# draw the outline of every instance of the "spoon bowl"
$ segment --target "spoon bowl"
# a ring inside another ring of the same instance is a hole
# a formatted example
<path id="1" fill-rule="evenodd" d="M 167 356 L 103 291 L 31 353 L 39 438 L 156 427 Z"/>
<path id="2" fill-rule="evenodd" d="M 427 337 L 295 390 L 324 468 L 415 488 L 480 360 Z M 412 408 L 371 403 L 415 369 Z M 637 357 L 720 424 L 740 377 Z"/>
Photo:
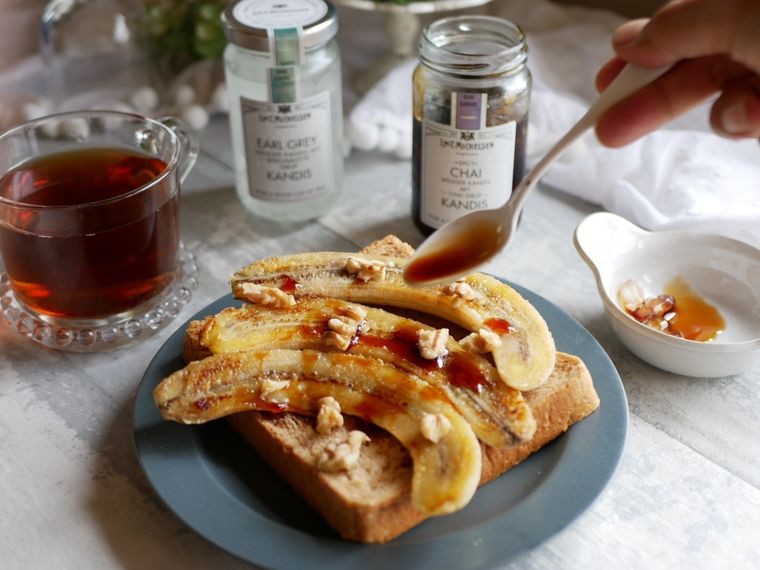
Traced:
<path id="1" fill-rule="evenodd" d="M 505 225 L 504 209 L 478 210 L 477 223 L 473 224 L 469 215 L 457 218 L 437 230 L 435 240 L 426 240 L 417 250 L 412 262 L 406 267 L 405 278 L 408 283 L 429 285 L 449 281 L 470 273 L 502 250 L 514 229 Z"/>
<path id="2" fill-rule="evenodd" d="M 405 268 L 405 280 L 412 285 L 430 285 L 454 280 L 471 272 L 488 261 L 506 247 L 514 234 L 519 216 L 527 196 L 550 166 L 563 154 L 572 143 L 596 123 L 601 114 L 613 105 L 665 73 L 669 68 L 648 69 L 628 64 L 576 124 L 556 143 L 514 190 L 509 200 L 501 208 L 474 211 L 448 222 L 431 235 L 419 248 Z"/>

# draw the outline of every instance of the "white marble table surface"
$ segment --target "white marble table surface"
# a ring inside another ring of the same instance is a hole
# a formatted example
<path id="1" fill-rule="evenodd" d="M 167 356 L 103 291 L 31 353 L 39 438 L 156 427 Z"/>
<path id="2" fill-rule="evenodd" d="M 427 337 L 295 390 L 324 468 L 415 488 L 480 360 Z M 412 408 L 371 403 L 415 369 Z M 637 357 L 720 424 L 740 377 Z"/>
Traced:
<path id="1" fill-rule="evenodd" d="M 71 354 L 42 349 L 0 325 L 0 567 L 8 569 L 66 568 L 190 569 L 251 567 L 204 541 L 173 515 L 154 494 L 139 467 L 132 442 L 131 410 L 139 381 L 151 357 L 174 329 L 199 309 L 227 292 L 226 280 L 232 271 L 255 258 L 303 250 L 354 250 L 391 232 L 416 245 L 423 239 L 410 222 L 410 163 L 369 153 L 355 153 L 348 159 L 344 198 L 331 213 L 314 222 L 286 229 L 250 218 L 231 189 L 233 178 L 226 123 L 218 119 L 200 135 L 204 152 L 182 195 L 183 239 L 197 257 L 201 270 L 200 286 L 177 320 L 160 334 L 131 349 L 94 355 Z M 604 318 L 591 274 L 570 243 L 573 229 L 595 207 L 542 187 L 530 198 L 514 245 L 486 270 L 520 283 L 565 309 L 593 333 L 618 367 L 629 400 L 630 430 L 624 457 L 616 477 L 593 506 L 563 532 L 503 568 L 553 569 L 664 568 L 758 568 L 760 553 L 760 370 L 727 379 L 702 380 L 673 376 L 650 367 L 621 347 Z M 380 35 L 367 39 L 366 49 L 379 48 Z M 347 67 L 356 62 L 348 52 Z"/>

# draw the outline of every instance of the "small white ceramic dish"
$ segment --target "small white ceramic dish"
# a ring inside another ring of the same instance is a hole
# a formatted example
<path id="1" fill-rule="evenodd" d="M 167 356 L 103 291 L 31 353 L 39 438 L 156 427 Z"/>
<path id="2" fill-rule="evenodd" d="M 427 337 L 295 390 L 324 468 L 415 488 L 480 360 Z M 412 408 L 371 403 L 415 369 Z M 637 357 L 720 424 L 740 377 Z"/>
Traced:
<path id="1" fill-rule="evenodd" d="M 760 364 L 760 250 L 738 241 L 720 236 L 681 231 L 665 232 L 647 232 L 615 214 L 595 213 L 583 220 L 576 229 L 574 239 L 576 249 L 593 271 L 606 314 L 616 334 L 633 353 L 654 366 L 673 373 L 697 377 L 721 377 L 742 373 Z M 666 283 L 677 276 L 681 277 L 708 302 L 718 308 L 726 322 L 726 330 L 709 342 L 698 342 L 675 337 L 653 329 L 637 321 L 622 308 L 618 300 L 618 289 L 628 278 L 638 282 L 650 296 L 661 294 Z"/>

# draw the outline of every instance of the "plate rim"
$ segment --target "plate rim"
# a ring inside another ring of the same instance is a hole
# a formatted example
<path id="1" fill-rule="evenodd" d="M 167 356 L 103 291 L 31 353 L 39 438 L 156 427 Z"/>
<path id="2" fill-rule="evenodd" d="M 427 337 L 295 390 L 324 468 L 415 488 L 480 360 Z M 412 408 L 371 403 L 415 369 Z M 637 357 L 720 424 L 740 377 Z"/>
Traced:
<path id="1" fill-rule="evenodd" d="M 185 524 L 210 543 L 247 562 L 277 569 L 301 568 L 305 564 L 318 564 L 321 558 L 335 570 L 355 567 L 358 563 L 373 568 L 393 567 L 414 560 L 415 567 L 440 567 L 440 563 L 451 562 L 451 555 L 458 549 L 476 553 L 478 560 L 463 561 L 458 567 L 469 570 L 490 567 L 495 563 L 505 563 L 536 547 L 557 534 L 577 519 L 593 505 L 615 476 L 625 451 L 629 420 L 627 399 L 622 381 L 610 358 L 598 342 L 585 327 L 560 307 L 538 294 L 509 280 L 495 277 L 513 288 L 535 306 L 546 320 L 564 319 L 583 336 L 582 342 L 596 358 L 584 361 L 590 372 L 602 404 L 589 418 L 598 413 L 597 423 L 608 416 L 615 420 L 614 439 L 597 470 L 591 472 L 592 481 L 570 481 L 572 489 L 565 489 L 565 483 L 550 480 L 557 477 L 557 469 L 564 462 L 567 470 L 566 449 L 550 474 L 525 498 L 499 515 L 475 525 L 438 537 L 413 542 L 395 541 L 380 545 L 369 545 L 309 534 L 269 519 L 248 506 L 257 515 L 247 522 L 258 523 L 251 529 L 251 536 L 264 530 L 274 542 L 275 555 L 272 546 L 251 552 L 232 541 L 215 525 L 205 525 L 173 499 L 151 461 L 146 461 L 141 419 L 145 412 L 157 415 L 150 396 L 157 381 L 154 373 L 156 368 L 182 356 L 176 350 L 190 321 L 215 313 L 215 307 L 239 304 L 229 293 L 209 303 L 194 314 L 168 337 L 150 361 L 140 382 L 132 408 L 133 442 L 138 461 L 149 483 L 164 504 Z M 582 420 L 551 444 L 583 446 L 583 434 L 590 424 Z M 560 511 L 553 518 L 536 522 L 536 507 L 548 500 Z M 147 411 L 141 409 L 147 396 L 149 400 Z M 286 552 L 279 550 L 277 544 L 289 546 Z M 510 519 L 521 521 L 519 525 L 509 524 Z M 435 524 L 435 519 L 429 519 L 422 524 Z M 544 312 L 554 313 L 548 319 Z"/>

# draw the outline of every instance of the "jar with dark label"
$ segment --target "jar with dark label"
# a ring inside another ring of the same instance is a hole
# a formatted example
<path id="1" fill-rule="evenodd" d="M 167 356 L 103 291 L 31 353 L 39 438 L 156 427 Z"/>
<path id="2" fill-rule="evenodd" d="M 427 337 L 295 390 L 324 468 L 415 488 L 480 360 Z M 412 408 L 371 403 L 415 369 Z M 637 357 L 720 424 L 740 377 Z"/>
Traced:
<path id="1" fill-rule="evenodd" d="M 413 131 L 412 213 L 415 223 L 423 233 L 428 234 L 455 218 L 474 210 L 495 208 L 504 204 L 524 175 L 527 127 L 531 82 L 531 77 L 527 65 L 527 45 L 522 30 L 512 22 L 489 16 L 462 16 L 438 20 L 423 30 L 419 47 L 420 62 L 413 75 L 414 110 Z"/>
<path id="2" fill-rule="evenodd" d="M 258 216 L 285 221 L 297 221 L 315 218 L 326 212 L 339 199 L 343 177 L 341 68 L 339 51 L 335 36 L 338 28 L 336 11 L 333 5 L 323 0 L 239 0 L 230 2 L 222 18 L 229 43 L 225 52 L 225 73 L 230 102 L 230 126 L 235 165 L 237 193 L 244 206 Z"/>

